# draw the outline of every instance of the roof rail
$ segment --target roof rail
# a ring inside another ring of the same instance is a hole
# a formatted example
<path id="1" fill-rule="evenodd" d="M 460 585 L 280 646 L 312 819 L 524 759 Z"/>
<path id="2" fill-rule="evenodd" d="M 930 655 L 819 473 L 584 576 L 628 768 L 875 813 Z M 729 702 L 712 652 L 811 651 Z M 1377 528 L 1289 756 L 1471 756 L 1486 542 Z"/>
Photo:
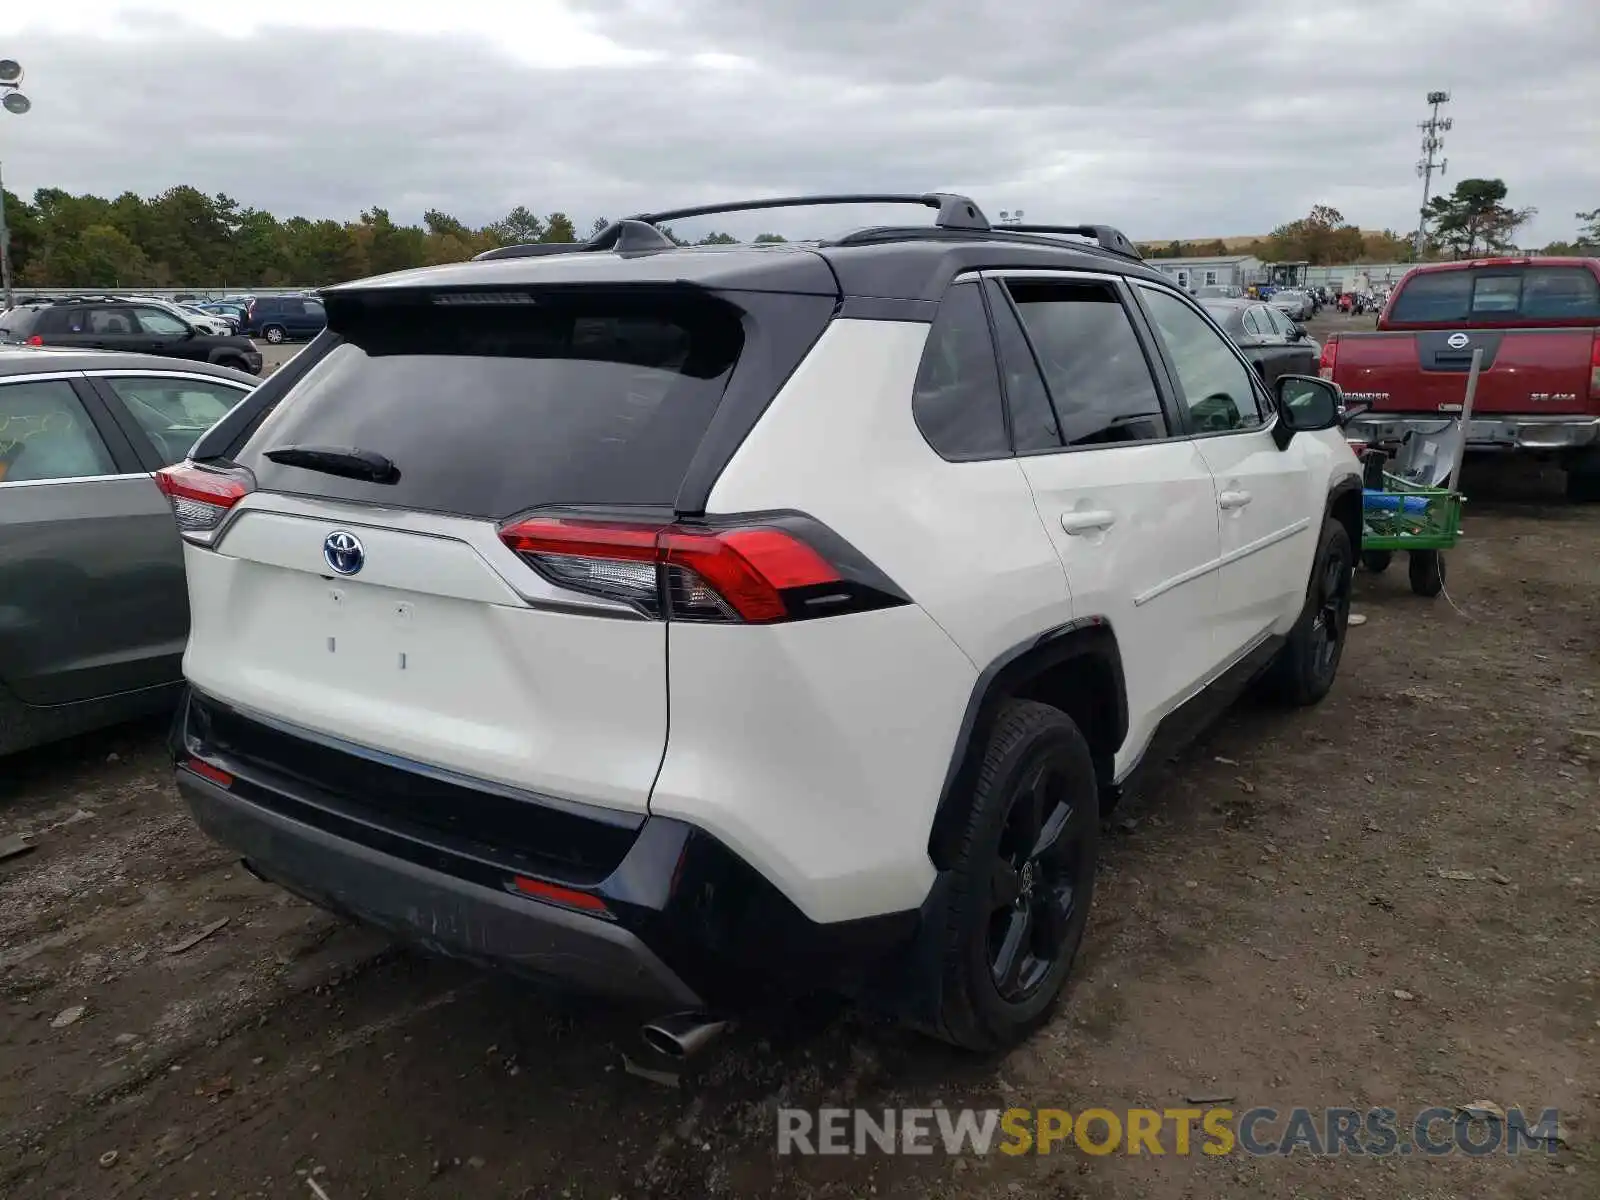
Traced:
<path id="1" fill-rule="evenodd" d="M 645 252 L 674 248 L 677 244 L 656 227 L 666 222 L 707 215 L 786 208 L 837 205 L 913 205 L 938 209 L 933 229 L 987 232 L 992 227 L 980 208 L 970 198 L 956 194 L 933 192 L 916 194 L 896 193 L 825 194 L 736 201 L 639 214 L 613 223 L 582 243 L 536 243 L 498 247 L 473 256 L 476 261 L 613 250 L 620 253 Z"/>
<path id="2" fill-rule="evenodd" d="M 485 261 L 505 259 L 533 257 L 576 252 L 587 248 L 587 243 L 523 243 L 496 247 L 475 255 L 472 261 Z"/>
<path id="3" fill-rule="evenodd" d="M 992 226 L 972 199 L 957 194 L 932 192 L 919 194 L 893 193 L 832 194 L 782 197 L 720 203 L 638 215 L 634 219 L 651 225 L 699 216 L 783 208 L 840 205 L 914 205 L 938 209 L 935 226 L 939 228 L 987 231 Z"/>
<path id="4" fill-rule="evenodd" d="M 1109 225 L 1089 224 L 1070 226 L 1060 226 L 1040 224 L 1012 224 L 1003 226 L 1001 230 L 1010 230 L 1024 233 L 1073 235 L 1093 239 L 1101 249 L 1142 260 L 1142 256 L 1135 245 L 1119 230 Z"/>

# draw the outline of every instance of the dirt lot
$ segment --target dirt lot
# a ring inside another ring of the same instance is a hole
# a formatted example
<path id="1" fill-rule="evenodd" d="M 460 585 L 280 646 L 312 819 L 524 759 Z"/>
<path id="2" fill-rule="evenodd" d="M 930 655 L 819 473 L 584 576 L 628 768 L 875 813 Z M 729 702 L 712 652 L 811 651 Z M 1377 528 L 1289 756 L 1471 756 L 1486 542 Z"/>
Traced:
<path id="1" fill-rule="evenodd" d="M 34 833 L 38 849 L 0 865 L 0 1197 L 707 1197 L 1092 1197 L 1585 1198 L 1600 1196 L 1600 649 L 1600 511 L 1564 507 L 1554 479 L 1487 471 L 1474 477 L 1469 542 L 1451 560 L 1451 601 L 1412 597 L 1402 570 L 1358 577 L 1358 627 L 1333 696 L 1316 711 L 1288 715 L 1246 706 L 1186 754 L 1112 825 L 1081 970 L 1054 1024 L 1004 1061 L 975 1061 L 852 1013 L 813 1007 L 746 1022 L 676 1091 L 627 1074 L 622 1055 L 638 1044 L 632 1015 L 549 999 L 523 986 L 395 950 L 256 881 L 194 831 L 169 786 L 158 726 L 122 728 L 0 764 L 0 833 Z M 1478 1101 L 1560 1108 L 1567 1146 L 1552 1155 L 1483 1159 L 1152 1158 L 1144 1156 L 778 1158 L 773 1152 L 776 1105 L 1165 1107 L 1202 1093 L 1235 1098 L 1227 1106 L 1389 1106 L 1404 1111 Z"/>

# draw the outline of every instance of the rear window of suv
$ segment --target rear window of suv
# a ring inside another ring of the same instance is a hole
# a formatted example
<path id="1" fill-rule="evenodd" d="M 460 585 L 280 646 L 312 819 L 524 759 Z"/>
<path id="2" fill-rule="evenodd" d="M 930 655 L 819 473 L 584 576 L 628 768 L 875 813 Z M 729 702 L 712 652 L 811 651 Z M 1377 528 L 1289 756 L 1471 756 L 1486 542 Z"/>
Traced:
<path id="1" fill-rule="evenodd" d="M 1576 266 L 1492 267 L 1420 273 L 1403 283 L 1387 320 L 1406 324 L 1504 320 L 1532 322 L 1600 318 L 1600 283 L 1589 269 Z"/>
<path id="2" fill-rule="evenodd" d="M 744 346 L 739 310 L 704 294 L 673 289 L 670 293 L 542 298 L 532 303 L 434 303 L 430 296 L 365 306 L 345 300 L 334 308 L 334 329 L 343 339 L 286 394 L 236 456 L 265 489 L 500 520 L 545 504 L 671 505 Z M 397 482 L 380 484 L 275 464 L 264 452 L 289 445 L 356 448 L 385 454 L 399 470 Z"/>

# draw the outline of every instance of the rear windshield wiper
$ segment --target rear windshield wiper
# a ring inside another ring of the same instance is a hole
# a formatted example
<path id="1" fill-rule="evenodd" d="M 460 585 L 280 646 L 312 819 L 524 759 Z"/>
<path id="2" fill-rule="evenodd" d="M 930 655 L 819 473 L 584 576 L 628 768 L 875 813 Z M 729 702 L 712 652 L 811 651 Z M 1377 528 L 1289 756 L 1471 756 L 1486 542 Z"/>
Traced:
<path id="1" fill-rule="evenodd" d="M 296 467 L 328 474 L 382 484 L 398 483 L 400 473 L 393 461 L 383 454 L 354 447 L 300 446 L 285 446 L 265 451 L 264 457 L 277 464 Z"/>

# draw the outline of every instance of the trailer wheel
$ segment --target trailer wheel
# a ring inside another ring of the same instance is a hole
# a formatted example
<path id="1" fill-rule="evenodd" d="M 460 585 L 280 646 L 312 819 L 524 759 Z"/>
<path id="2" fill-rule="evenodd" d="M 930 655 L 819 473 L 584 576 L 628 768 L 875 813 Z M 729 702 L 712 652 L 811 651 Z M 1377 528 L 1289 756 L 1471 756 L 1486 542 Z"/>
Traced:
<path id="1" fill-rule="evenodd" d="M 1392 560 L 1392 551 L 1384 550 L 1362 551 L 1361 558 L 1361 563 L 1368 572 L 1375 574 L 1380 574 L 1387 570 Z"/>
<path id="2" fill-rule="evenodd" d="M 1409 574 L 1411 588 L 1416 595 L 1430 598 L 1435 597 L 1443 590 L 1446 573 L 1444 555 L 1435 550 L 1409 552 Z"/>

